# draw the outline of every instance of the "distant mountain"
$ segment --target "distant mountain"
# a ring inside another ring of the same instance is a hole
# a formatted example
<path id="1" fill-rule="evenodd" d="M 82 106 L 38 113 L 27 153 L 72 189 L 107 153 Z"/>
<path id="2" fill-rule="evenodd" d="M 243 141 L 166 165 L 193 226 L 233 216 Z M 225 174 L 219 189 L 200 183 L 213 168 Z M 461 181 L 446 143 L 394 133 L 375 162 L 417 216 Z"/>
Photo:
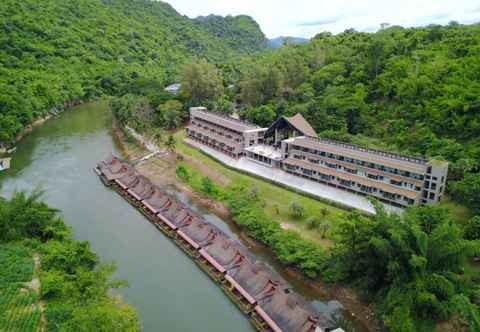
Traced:
<path id="1" fill-rule="evenodd" d="M 206 16 L 199 16 L 194 20 L 211 34 L 220 39 L 230 47 L 233 49 L 240 49 L 246 52 L 255 52 L 266 47 L 267 45 L 267 40 L 259 25 L 254 19 L 247 15 L 229 16 L 224 17 L 216 15 L 210 15 Z"/>
<path id="2" fill-rule="evenodd" d="M 271 39 L 268 40 L 268 47 L 273 48 L 278 48 L 282 46 L 286 41 L 286 43 L 297 44 L 302 44 L 308 42 L 310 39 L 299 37 L 280 36 L 275 38 Z"/>

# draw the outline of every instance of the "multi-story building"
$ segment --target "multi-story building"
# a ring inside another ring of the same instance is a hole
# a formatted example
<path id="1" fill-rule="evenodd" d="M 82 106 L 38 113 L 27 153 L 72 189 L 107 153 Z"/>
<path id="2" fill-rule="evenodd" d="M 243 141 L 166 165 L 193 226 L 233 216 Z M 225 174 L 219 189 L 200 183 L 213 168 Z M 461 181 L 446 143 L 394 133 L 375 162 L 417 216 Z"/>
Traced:
<path id="1" fill-rule="evenodd" d="M 323 138 L 316 138 L 303 136 L 282 141 L 282 168 L 289 173 L 354 193 L 366 196 L 372 196 L 383 202 L 399 207 L 439 202 L 445 190 L 446 177 L 448 166 L 447 162 L 437 161 L 432 161 L 376 150 Z"/>
<path id="2" fill-rule="evenodd" d="M 265 129 L 241 120 L 237 119 L 217 113 L 209 112 L 203 107 L 192 107 L 190 110 L 190 123 L 186 130 L 188 137 L 200 142 L 210 147 L 220 151 L 232 157 L 237 158 L 245 155 L 244 148 L 263 143 L 263 136 Z"/>
<path id="3" fill-rule="evenodd" d="M 187 136 L 236 158 L 245 157 L 262 165 L 279 168 L 293 175 L 360 195 L 374 197 L 383 202 L 398 207 L 406 207 L 414 205 L 434 204 L 440 201 L 444 193 L 448 168 L 448 162 L 433 160 L 429 161 L 422 159 L 363 147 L 318 137 L 308 122 L 299 114 L 292 117 L 282 116 L 268 128 L 260 128 L 245 122 L 208 111 L 204 108 L 191 108 L 191 122 L 187 129 Z"/>

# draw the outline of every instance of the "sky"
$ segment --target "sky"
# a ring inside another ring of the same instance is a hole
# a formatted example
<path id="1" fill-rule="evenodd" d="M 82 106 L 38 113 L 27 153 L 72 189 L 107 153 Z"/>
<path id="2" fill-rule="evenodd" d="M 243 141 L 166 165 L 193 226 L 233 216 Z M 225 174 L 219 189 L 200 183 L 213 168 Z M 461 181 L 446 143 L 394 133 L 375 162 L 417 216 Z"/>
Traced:
<path id="1" fill-rule="evenodd" d="M 192 18 L 202 15 L 214 14 L 223 16 L 244 14 L 252 16 L 259 23 L 262 30 L 268 38 L 280 36 L 311 37 L 323 31 L 338 33 L 350 28 L 360 31 L 372 32 L 378 30 L 380 24 L 385 23 L 407 27 L 433 24 L 446 24 L 453 20 L 464 24 L 480 22 L 480 0 L 474 0 L 314 0 L 162 0 L 169 3 L 179 12 Z"/>

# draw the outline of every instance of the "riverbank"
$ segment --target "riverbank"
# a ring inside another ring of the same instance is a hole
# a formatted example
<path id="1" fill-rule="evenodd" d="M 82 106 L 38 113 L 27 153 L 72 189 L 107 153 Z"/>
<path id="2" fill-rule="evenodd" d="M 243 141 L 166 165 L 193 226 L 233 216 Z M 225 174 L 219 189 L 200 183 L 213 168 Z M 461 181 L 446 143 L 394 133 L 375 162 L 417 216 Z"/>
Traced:
<path id="1" fill-rule="evenodd" d="M 94 101 L 73 101 L 71 102 L 65 102 L 61 110 L 54 108 L 50 109 L 47 114 L 40 117 L 36 119 L 29 124 L 24 127 L 16 134 L 15 139 L 15 145 L 19 142 L 25 137 L 31 133 L 35 128 L 41 126 L 46 122 L 68 110 L 71 108 Z M 0 154 L 5 154 L 9 151 L 15 149 L 15 146 L 10 146 L 6 143 L 0 141 Z"/>
<path id="2" fill-rule="evenodd" d="M 175 171 L 177 164 L 182 163 L 191 163 L 200 166 L 196 160 L 190 156 L 179 151 L 177 156 L 172 153 L 161 159 L 155 158 L 137 165 L 136 169 L 155 183 L 162 186 L 171 186 L 182 192 L 197 204 L 202 206 L 221 218 L 232 227 L 246 246 L 255 251 L 273 257 L 271 250 L 249 236 L 232 221 L 230 212 L 224 204 L 195 191 L 177 177 Z M 364 304 L 353 290 L 339 286 L 330 286 L 320 281 L 313 281 L 307 278 L 295 269 L 282 267 L 278 261 L 272 261 L 278 272 L 294 286 L 301 289 L 304 296 L 322 299 L 334 299 L 340 302 L 345 310 L 344 315 L 347 320 L 352 321 L 364 331 L 379 331 L 379 325 L 374 314 L 373 306 Z M 122 146 L 122 154 L 130 160 L 134 160 L 142 157 L 149 152 L 146 148 L 140 146 L 134 141 L 118 126 L 114 125 L 113 132 L 116 139 Z M 228 178 L 223 176 L 220 180 L 228 184 Z M 213 171 L 204 165 L 206 174 Z"/>

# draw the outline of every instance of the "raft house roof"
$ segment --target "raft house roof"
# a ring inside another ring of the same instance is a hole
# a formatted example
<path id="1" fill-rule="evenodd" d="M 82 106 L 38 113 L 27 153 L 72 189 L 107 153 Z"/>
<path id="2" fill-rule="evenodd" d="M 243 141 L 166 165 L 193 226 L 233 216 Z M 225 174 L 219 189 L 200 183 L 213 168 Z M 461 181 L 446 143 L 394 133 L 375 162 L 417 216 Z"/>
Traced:
<path id="1" fill-rule="evenodd" d="M 154 191 L 154 187 L 152 183 L 151 183 L 149 179 L 142 175 L 138 175 L 139 180 L 136 185 L 128 189 L 128 192 L 138 200 L 142 200 L 152 195 Z"/>
<path id="2" fill-rule="evenodd" d="M 271 289 L 271 290 L 265 297 L 265 298 L 258 301 L 260 307 L 275 323 L 282 331 L 292 331 L 307 332 L 314 331 L 317 326 L 326 327 L 333 327 L 331 322 L 329 321 L 323 316 L 318 315 L 315 310 L 308 305 L 306 303 L 298 294 L 292 292 L 288 289 L 284 289 L 277 287 Z"/>
<path id="3" fill-rule="evenodd" d="M 138 175 L 132 170 L 130 170 L 130 171 L 118 179 L 114 180 L 124 189 L 127 189 L 136 185 L 139 180 Z"/>
<path id="4" fill-rule="evenodd" d="M 161 211 L 162 207 L 168 202 L 169 198 L 169 196 L 162 192 L 158 187 L 154 186 L 154 190 L 151 196 L 143 201 L 143 204 L 154 213 L 157 213 Z"/>

